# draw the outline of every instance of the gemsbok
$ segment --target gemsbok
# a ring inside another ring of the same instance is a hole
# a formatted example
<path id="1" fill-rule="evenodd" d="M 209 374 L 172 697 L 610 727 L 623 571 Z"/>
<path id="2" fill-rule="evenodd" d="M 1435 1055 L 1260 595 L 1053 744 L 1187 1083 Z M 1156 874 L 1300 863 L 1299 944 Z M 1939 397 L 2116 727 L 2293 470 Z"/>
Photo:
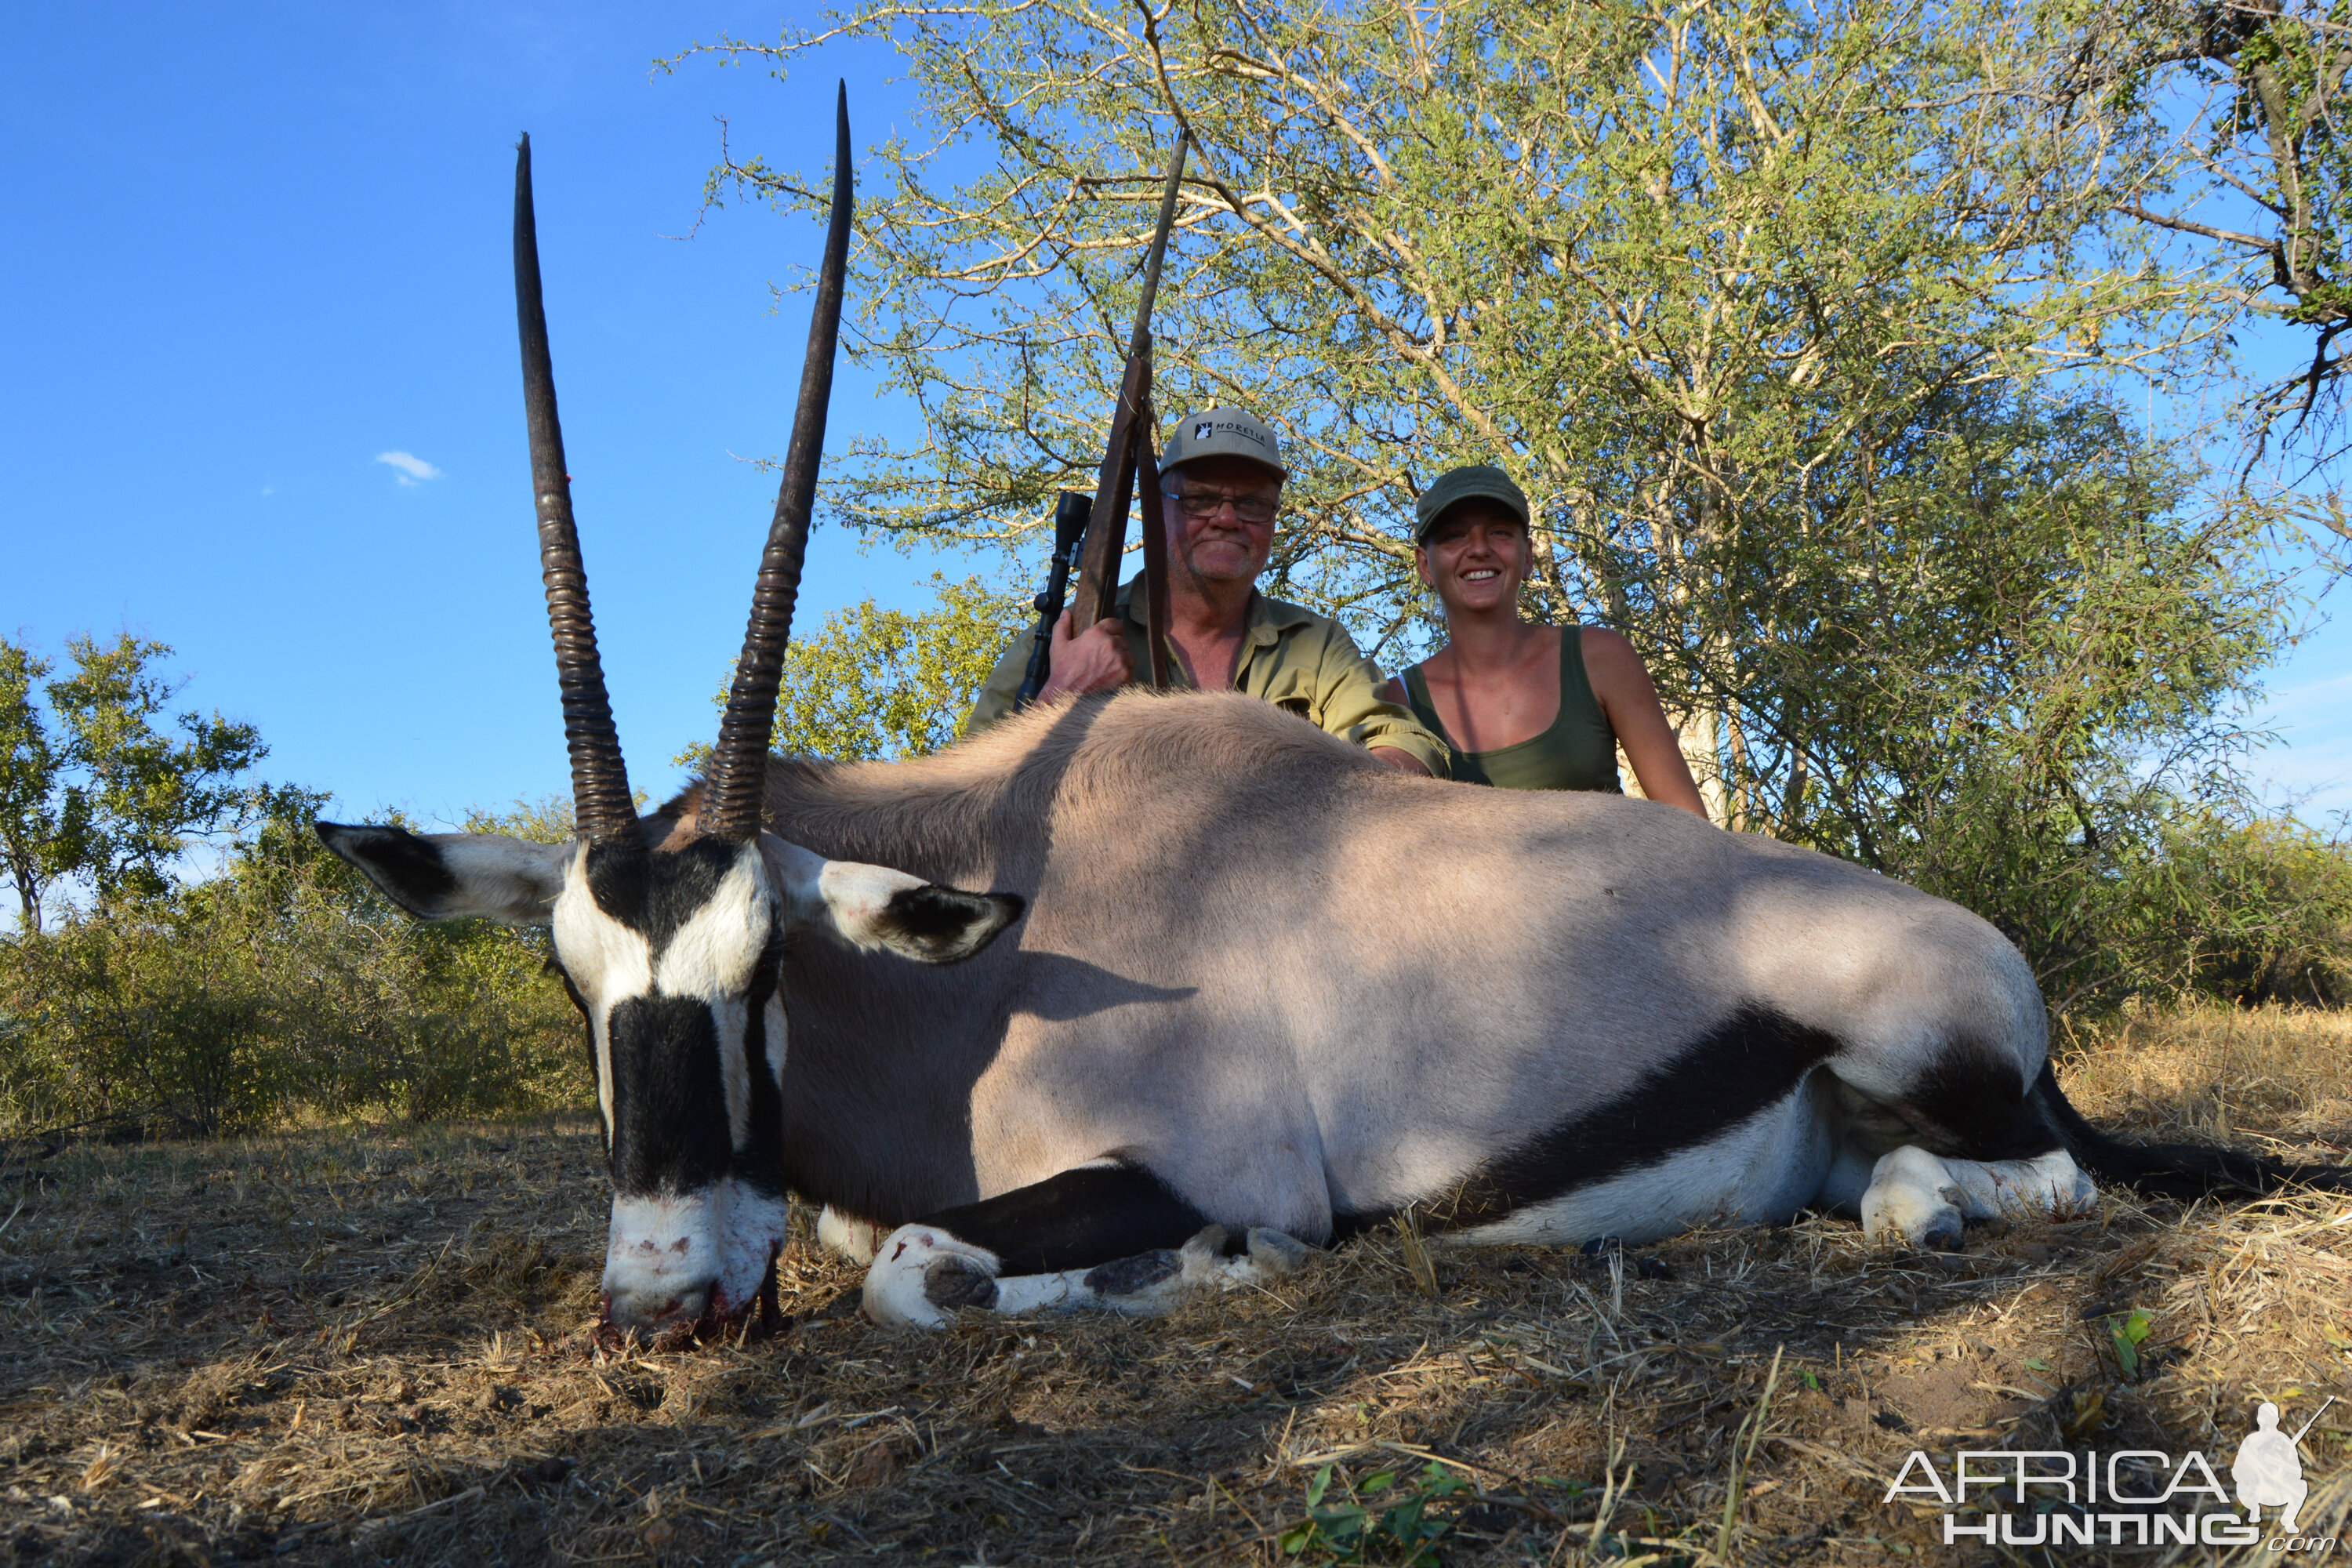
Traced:
<path id="1" fill-rule="evenodd" d="M 2121 1144 L 2088 1126 L 2062 1096 L 2047 1060 L 2044 1005 L 2024 960 L 1990 924 L 1958 906 L 1837 860 L 1623 796 L 1517 794 L 1403 776 L 1272 705 L 1236 694 L 1118 695 L 1041 707 L 937 755 L 884 764 L 771 757 L 772 725 L 823 441 L 849 237 L 851 174 L 845 95 L 839 105 L 833 204 L 795 420 L 742 651 L 707 778 L 643 820 L 635 814 L 602 678 L 569 494 L 541 306 L 527 139 L 519 150 L 515 238 L 519 311 L 540 537 L 574 790 L 577 843 L 318 824 L 323 840 L 412 914 L 542 925 L 592 1039 L 614 1194 L 603 1297 L 610 1325 L 648 1329 L 737 1321 L 763 1297 L 793 1194 L 830 1209 L 828 1235 L 879 1236 L 864 1305 L 881 1322 L 935 1325 L 956 1307 L 1157 1309 L 1188 1293 L 1287 1272 L 1307 1250 L 1404 1210 L 1461 1242 L 1642 1241 L 1706 1221 L 1776 1222 L 1811 1205 L 1849 1213 L 1896 1245 L 1951 1247 L 1969 1217 L 2078 1209 L 2095 1195 L 2087 1172 L 2171 1194 L 2343 1177 L 2210 1147 Z"/>

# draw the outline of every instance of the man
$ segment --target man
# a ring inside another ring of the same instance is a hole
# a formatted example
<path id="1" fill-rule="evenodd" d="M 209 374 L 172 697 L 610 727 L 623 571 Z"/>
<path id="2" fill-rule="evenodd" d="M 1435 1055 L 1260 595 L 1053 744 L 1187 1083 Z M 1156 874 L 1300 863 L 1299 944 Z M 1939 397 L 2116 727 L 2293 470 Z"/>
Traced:
<path id="1" fill-rule="evenodd" d="M 2309 1484 L 2303 1479 L 2297 1445 L 2301 1433 L 2292 1436 L 2278 1431 L 2279 1411 L 2274 1403 L 2263 1402 L 2257 1408 L 2257 1429 L 2242 1440 L 2231 1468 L 2241 1506 L 2245 1507 L 2248 1522 L 2258 1522 L 2262 1506 L 2281 1510 L 2278 1529 L 2290 1536 L 2298 1531 L 2297 1514 L 2309 1494 Z"/>
<path id="2" fill-rule="evenodd" d="M 1402 772 L 1445 776 L 1446 748 L 1403 708 L 1379 696 L 1380 675 L 1339 623 L 1257 593 L 1255 582 L 1268 562 L 1285 470 L 1273 431 L 1239 410 L 1217 408 L 1185 416 L 1167 444 L 1160 470 L 1168 533 L 1168 632 L 1171 673 L 1181 687 L 1236 689 L 1276 702 L 1334 734 L 1366 746 L 1374 758 Z M 1066 611 L 1053 631 L 1050 674 L 1038 700 L 1116 689 L 1149 665 L 1144 605 L 1133 579 L 1118 588 L 1113 614 L 1074 637 Z M 1000 658 L 965 725 L 970 734 L 1009 715 L 1033 643 L 1024 634 Z"/>

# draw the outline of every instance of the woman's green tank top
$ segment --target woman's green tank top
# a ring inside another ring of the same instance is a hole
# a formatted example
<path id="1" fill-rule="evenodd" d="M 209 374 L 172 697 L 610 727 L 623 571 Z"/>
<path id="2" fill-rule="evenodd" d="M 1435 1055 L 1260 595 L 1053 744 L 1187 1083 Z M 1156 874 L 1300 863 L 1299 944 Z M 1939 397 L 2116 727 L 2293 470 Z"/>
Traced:
<path id="1" fill-rule="evenodd" d="M 1562 627 L 1559 710 L 1549 728 L 1526 741 L 1489 752 L 1466 752 L 1454 744 L 1437 714 L 1420 665 L 1412 666 L 1402 674 L 1412 710 L 1421 723 L 1448 744 L 1454 781 L 1523 790 L 1579 790 L 1623 793 L 1616 763 L 1616 737 L 1591 690 L 1581 654 L 1580 627 Z"/>

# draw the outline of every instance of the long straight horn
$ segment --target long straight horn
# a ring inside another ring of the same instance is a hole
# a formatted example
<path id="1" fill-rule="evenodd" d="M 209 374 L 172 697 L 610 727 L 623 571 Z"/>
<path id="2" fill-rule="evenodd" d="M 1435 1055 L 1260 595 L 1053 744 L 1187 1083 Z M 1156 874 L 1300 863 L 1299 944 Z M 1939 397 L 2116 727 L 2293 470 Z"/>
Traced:
<path id="1" fill-rule="evenodd" d="M 514 223 L 514 263 L 523 380 L 543 579 L 557 663 L 566 739 L 573 781 L 576 832 L 590 842 L 637 839 L 637 822 L 600 663 L 572 503 L 554 389 L 536 240 L 530 143 L 526 133 L 518 146 Z"/>
<path id="2" fill-rule="evenodd" d="M 843 296 L 852 205 L 851 151 L 845 82 L 837 95 L 836 156 L 831 213 L 803 368 L 798 405 L 770 531 L 758 575 L 750 619 L 714 752 L 699 821 L 704 834 L 734 842 L 746 842 L 760 831 L 765 765 L 822 453 Z"/>

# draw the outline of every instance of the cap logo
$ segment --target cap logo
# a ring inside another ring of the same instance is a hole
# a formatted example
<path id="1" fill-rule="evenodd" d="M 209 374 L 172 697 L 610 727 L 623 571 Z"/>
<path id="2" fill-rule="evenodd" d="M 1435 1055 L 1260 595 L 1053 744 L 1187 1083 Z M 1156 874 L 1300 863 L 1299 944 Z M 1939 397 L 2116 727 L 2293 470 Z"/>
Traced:
<path id="1" fill-rule="evenodd" d="M 1192 433 L 1194 440 L 1202 440 L 1209 438 L 1213 431 L 1213 424 L 1208 421 L 1200 421 L 1195 424 Z"/>

